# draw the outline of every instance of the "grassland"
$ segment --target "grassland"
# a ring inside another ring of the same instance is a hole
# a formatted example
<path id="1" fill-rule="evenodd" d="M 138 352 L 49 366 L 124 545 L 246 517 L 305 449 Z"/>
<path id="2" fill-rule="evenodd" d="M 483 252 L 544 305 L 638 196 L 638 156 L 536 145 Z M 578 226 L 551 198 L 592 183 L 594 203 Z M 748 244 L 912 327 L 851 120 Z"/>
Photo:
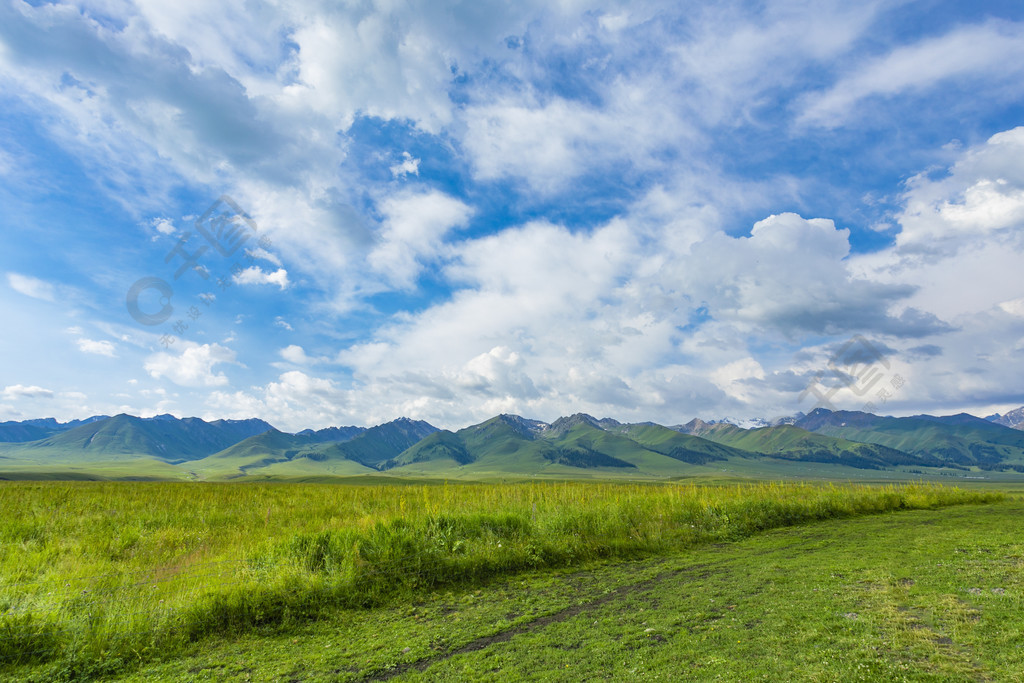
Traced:
<path id="1" fill-rule="evenodd" d="M 149 483 L 18 483 L 0 485 L 0 660 L 3 672 L 15 679 L 55 680 L 113 675 L 174 656 L 211 637 L 268 628 L 286 632 L 344 609 L 370 609 L 410 601 L 447 587 L 469 586 L 531 570 L 570 567 L 597 560 L 621 560 L 663 555 L 714 542 L 742 539 L 763 530 L 810 521 L 897 510 L 991 501 L 995 494 L 927 486 L 882 487 L 781 484 L 719 486 L 555 483 L 534 484 L 435 486 L 363 486 Z"/>
<path id="2" fill-rule="evenodd" d="M 1024 670 L 1024 543 L 1018 531 L 1024 505 L 1019 499 L 999 503 L 832 520 L 773 530 L 731 543 L 717 543 L 641 560 L 592 563 L 568 569 L 526 572 L 484 584 L 437 591 L 371 610 L 343 609 L 294 629 L 261 628 L 237 637 L 213 637 L 195 645 L 183 656 L 149 665 L 127 676 L 125 681 L 301 681 L 305 683 L 378 680 L 413 681 L 603 680 L 624 681 L 1019 681 Z"/>

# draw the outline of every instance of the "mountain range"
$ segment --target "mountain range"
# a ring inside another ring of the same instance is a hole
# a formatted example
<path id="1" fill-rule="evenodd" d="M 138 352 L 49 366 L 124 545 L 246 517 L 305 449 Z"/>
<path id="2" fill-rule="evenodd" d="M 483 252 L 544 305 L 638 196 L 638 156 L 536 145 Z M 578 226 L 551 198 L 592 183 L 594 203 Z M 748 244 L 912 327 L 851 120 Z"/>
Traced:
<path id="1" fill-rule="evenodd" d="M 1024 472 L 1024 432 L 1000 421 L 1024 413 L 1024 409 L 984 419 L 969 415 L 885 417 L 862 412 L 818 409 L 806 415 L 750 423 L 746 428 L 727 422 L 707 422 L 697 419 L 670 428 L 650 422 L 625 423 L 578 413 L 548 423 L 505 414 L 456 431 L 442 430 L 422 421 L 403 418 L 369 428 L 350 426 L 285 433 L 258 419 L 205 421 L 199 418 L 100 416 L 64 424 L 51 419 L 0 423 L 0 478 L 90 478 L 227 480 L 264 479 L 316 479 L 365 475 L 422 478 L 485 479 L 516 477 L 652 479 L 703 476 L 866 478 L 904 478 L 927 475 L 1015 478 Z"/>

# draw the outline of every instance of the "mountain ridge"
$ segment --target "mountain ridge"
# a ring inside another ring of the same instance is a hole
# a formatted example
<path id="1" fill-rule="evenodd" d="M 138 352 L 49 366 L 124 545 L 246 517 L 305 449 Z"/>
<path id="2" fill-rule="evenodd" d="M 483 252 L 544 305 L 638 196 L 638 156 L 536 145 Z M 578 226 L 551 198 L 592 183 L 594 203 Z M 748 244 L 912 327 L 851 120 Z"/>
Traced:
<path id="1" fill-rule="evenodd" d="M 287 434 L 258 419 L 207 421 L 164 414 L 144 419 L 123 414 L 90 418 L 68 428 L 52 418 L 3 424 L 58 432 L 32 441 L 0 443 L 0 471 L 54 471 L 59 468 L 84 473 L 113 468 L 122 477 L 124 473 L 192 479 L 299 476 L 349 476 L 384 472 L 390 476 L 515 476 L 654 477 L 709 475 L 714 471 L 812 471 L 819 466 L 853 472 L 868 470 L 956 472 L 1024 472 L 1024 432 L 972 415 L 889 417 L 860 412 L 819 409 L 803 416 L 746 422 L 763 426 L 743 427 L 724 421 L 705 421 L 699 418 L 669 428 L 652 422 L 625 423 L 578 412 L 547 423 L 507 412 L 458 430 L 442 430 L 426 422 L 403 417 L 373 427 L 335 426 Z"/>

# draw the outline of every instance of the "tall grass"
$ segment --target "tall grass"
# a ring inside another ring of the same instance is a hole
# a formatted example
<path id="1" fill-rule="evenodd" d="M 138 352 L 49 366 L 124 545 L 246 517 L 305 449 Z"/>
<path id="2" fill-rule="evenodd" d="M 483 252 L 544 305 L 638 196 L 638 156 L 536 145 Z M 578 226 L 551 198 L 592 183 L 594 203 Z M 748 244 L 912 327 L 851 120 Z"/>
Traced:
<path id="1" fill-rule="evenodd" d="M 154 657 L 171 655 L 205 635 L 238 631 L 266 624 L 289 625 L 340 607 L 371 606 L 448 584 L 465 583 L 530 568 L 565 566 L 601 558 L 630 558 L 748 536 L 761 530 L 815 520 L 904 509 L 993 501 L 1000 495 L 928 485 L 875 487 L 786 484 L 715 486 L 556 483 L 403 487 L 264 484 L 122 483 L 12 483 L 0 485 L 0 671 L 29 666 L 51 678 L 81 678 L 121 671 Z"/>

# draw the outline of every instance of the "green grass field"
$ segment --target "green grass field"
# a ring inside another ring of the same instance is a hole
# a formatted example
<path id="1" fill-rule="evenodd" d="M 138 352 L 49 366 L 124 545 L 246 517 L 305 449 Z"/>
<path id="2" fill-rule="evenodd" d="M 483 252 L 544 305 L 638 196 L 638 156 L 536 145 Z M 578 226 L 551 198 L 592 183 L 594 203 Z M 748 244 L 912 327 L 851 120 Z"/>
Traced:
<path id="1" fill-rule="evenodd" d="M 527 572 L 481 585 L 435 592 L 373 610 L 340 610 L 322 620 L 289 630 L 266 628 L 240 636 L 210 638 L 181 657 L 148 666 L 124 678 L 128 681 L 413 681 L 602 680 L 639 681 L 1019 681 L 1024 670 L 1024 542 L 1018 533 L 1024 502 L 1010 500 L 994 504 L 914 511 L 819 522 L 773 530 L 738 541 L 707 546 L 638 561 L 592 563 L 570 569 Z"/>
<path id="2" fill-rule="evenodd" d="M 539 644 L 508 655 L 496 669 L 528 662 L 555 678 L 554 661 L 580 662 L 579 649 L 595 648 L 590 676 L 602 676 L 615 648 L 670 641 L 657 624 L 701 603 L 680 579 L 687 571 L 672 568 L 707 553 L 709 558 L 775 537 L 758 535 L 777 528 L 843 518 L 820 536 L 825 552 L 856 553 L 844 525 L 864 523 L 861 515 L 902 511 L 871 520 L 900 520 L 920 509 L 936 517 L 998 508 L 973 506 L 930 512 L 949 505 L 996 502 L 1001 494 L 924 485 L 886 486 L 771 484 L 705 486 L 661 484 L 525 483 L 503 485 L 365 486 L 272 484 L 94 483 L 4 483 L 0 489 L 0 674 L 15 680 L 61 680 L 133 675 L 176 680 L 235 673 L 240 677 L 331 680 L 431 670 L 458 680 L 497 671 L 484 654 L 492 646 L 506 648 L 539 638 Z M 612 609 L 617 600 L 650 594 L 666 605 L 643 607 L 652 617 L 638 633 L 618 633 L 615 618 L 595 619 L 567 654 L 543 653 L 546 628 L 566 628 L 581 600 L 592 610 Z M 669 661 L 634 664 L 638 671 L 669 678 L 684 651 L 672 647 Z M 297 646 L 334 623 L 333 636 L 314 657 Z M 455 617 L 464 602 L 484 609 L 477 621 Z M 756 550 L 745 561 L 749 571 L 763 572 Z M 605 673 L 628 679 L 630 672 L 612 667 Z M 222 654 L 241 647 L 250 649 L 247 655 Z M 281 668 L 302 669 L 301 675 L 283 673 Z M 488 603 L 504 615 L 485 614 Z"/>

